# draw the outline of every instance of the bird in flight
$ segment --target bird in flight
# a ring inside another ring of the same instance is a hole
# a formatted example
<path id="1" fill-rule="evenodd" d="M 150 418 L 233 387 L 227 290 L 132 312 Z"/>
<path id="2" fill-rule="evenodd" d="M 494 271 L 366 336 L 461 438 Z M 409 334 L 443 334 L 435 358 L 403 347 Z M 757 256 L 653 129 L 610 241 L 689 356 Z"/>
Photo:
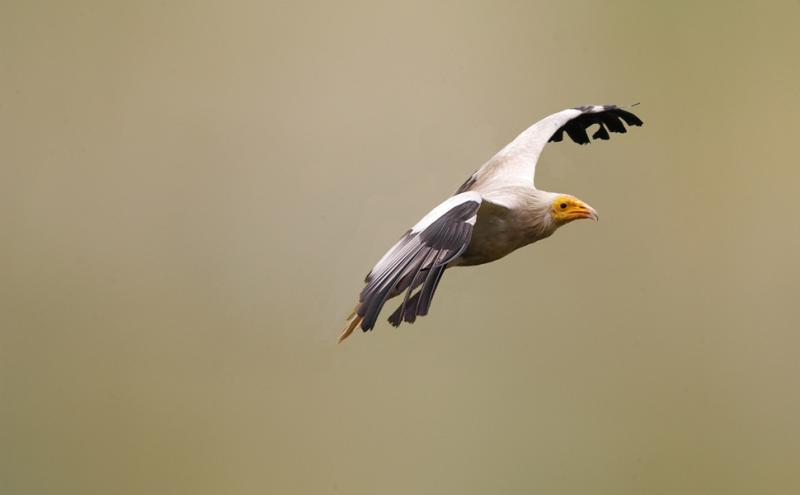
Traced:
<path id="1" fill-rule="evenodd" d="M 373 328 L 384 305 L 391 298 L 404 295 L 401 304 L 387 319 L 394 327 L 404 322 L 413 323 L 417 317 L 428 313 L 437 286 L 445 270 L 450 267 L 479 265 L 496 260 L 519 248 L 550 236 L 561 226 L 578 219 L 598 219 L 597 212 L 586 203 L 571 195 L 540 190 L 534 186 L 535 169 L 539 155 L 547 142 L 561 142 L 565 132 L 575 143 L 586 144 L 590 142 L 586 129 L 596 124 L 598 128 L 592 135 L 593 139 L 609 140 L 609 132 L 625 134 L 627 126 L 640 126 L 644 123 L 631 112 L 615 105 L 592 105 L 563 110 L 538 121 L 514 139 L 467 179 L 452 196 L 434 208 L 402 236 L 398 242 L 379 260 L 366 277 L 364 289 L 339 338 L 340 343 L 359 326 L 365 332 Z"/>

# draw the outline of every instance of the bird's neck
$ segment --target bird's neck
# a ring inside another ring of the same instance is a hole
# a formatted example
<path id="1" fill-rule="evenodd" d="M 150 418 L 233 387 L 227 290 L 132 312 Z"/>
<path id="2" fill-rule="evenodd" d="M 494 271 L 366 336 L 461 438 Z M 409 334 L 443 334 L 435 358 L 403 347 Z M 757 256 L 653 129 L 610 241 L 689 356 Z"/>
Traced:
<path id="1" fill-rule="evenodd" d="M 537 227 L 541 229 L 543 234 L 547 236 L 551 235 L 559 226 L 552 216 L 552 204 L 559 195 L 558 193 L 534 189 L 528 200 L 528 208 L 536 219 Z"/>
<path id="2" fill-rule="evenodd" d="M 553 219 L 551 212 L 551 206 L 558 194 L 535 189 L 535 187 L 507 186 L 494 189 L 484 195 L 485 200 L 501 206 L 509 211 L 510 227 L 522 233 L 524 240 L 523 245 L 550 236 L 559 226 Z"/>
<path id="3" fill-rule="evenodd" d="M 519 202 L 514 209 L 518 218 L 518 226 L 525 230 L 526 243 L 534 242 L 552 235 L 559 226 L 553 218 L 551 213 L 552 203 L 558 195 L 557 193 L 552 193 L 531 188 L 523 194 L 518 194 L 518 198 Z"/>

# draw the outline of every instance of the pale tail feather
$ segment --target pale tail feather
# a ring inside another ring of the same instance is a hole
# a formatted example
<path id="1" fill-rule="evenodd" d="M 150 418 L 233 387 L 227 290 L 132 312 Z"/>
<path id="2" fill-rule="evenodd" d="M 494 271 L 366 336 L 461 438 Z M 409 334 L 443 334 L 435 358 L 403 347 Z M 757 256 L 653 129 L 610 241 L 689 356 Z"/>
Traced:
<path id="1" fill-rule="evenodd" d="M 338 339 L 339 344 L 340 343 L 347 338 L 362 321 L 363 317 L 356 314 L 356 310 L 354 310 L 348 318 L 348 324 L 346 325 Z"/>

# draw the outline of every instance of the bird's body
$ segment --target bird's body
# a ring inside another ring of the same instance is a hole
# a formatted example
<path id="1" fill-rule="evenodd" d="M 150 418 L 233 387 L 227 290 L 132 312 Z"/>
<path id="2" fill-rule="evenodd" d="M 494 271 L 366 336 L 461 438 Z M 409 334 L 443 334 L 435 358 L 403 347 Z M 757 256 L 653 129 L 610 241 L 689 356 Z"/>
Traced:
<path id="1" fill-rule="evenodd" d="M 447 266 L 469 266 L 482 264 L 497 260 L 524 246 L 552 235 L 556 228 L 556 223 L 548 220 L 543 211 L 549 204 L 548 198 L 554 194 L 538 190 L 532 187 L 510 186 L 505 190 L 500 191 L 502 196 L 515 198 L 511 204 L 498 198 L 498 202 L 492 201 L 492 194 L 485 194 L 477 215 L 477 219 L 468 248 L 457 258 L 450 262 Z"/>
<path id="2" fill-rule="evenodd" d="M 405 321 L 413 324 L 417 316 L 427 315 L 433 295 L 445 269 L 450 267 L 478 265 L 496 260 L 524 246 L 550 236 L 562 225 L 581 218 L 598 218 L 595 210 L 574 196 L 535 189 L 533 178 L 539 154 L 547 141 L 561 141 L 564 131 L 577 143 L 586 144 L 589 140 L 586 129 L 596 123 L 600 128 L 591 136 L 596 139 L 609 139 L 608 131 L 622 133 L 627 132 L 623 123 L 639 126 L 643 123 L 633 114 L 614 105 L 581 107 L 562 111 L 545 118 L 528 128 L 465 181 L 455 194 L 436 207 L 406 233 L 378 262 L 366 277 L 366 284 L 339 340 L 343 340 L 359 325 L 364 332 L 372 329 L 383 306 L 387 300 L 405 293 L 402 303 L 388 319 L 394 327 Z"/>

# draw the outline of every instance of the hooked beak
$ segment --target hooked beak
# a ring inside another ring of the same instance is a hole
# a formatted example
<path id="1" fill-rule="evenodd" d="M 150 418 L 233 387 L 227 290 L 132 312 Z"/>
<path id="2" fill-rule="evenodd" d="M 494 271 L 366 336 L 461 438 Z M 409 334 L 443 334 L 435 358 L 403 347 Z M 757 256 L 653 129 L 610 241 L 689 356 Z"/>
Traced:
<path id="1" fill-rule="evenodd" d="M 580 203 L 580 205 L 576 206 L 571 215 L 573 219 L 592 219 L 596 221 L 599 221 L 599 216 L 596 210 L 587 204 L 585 203 Z"/>

